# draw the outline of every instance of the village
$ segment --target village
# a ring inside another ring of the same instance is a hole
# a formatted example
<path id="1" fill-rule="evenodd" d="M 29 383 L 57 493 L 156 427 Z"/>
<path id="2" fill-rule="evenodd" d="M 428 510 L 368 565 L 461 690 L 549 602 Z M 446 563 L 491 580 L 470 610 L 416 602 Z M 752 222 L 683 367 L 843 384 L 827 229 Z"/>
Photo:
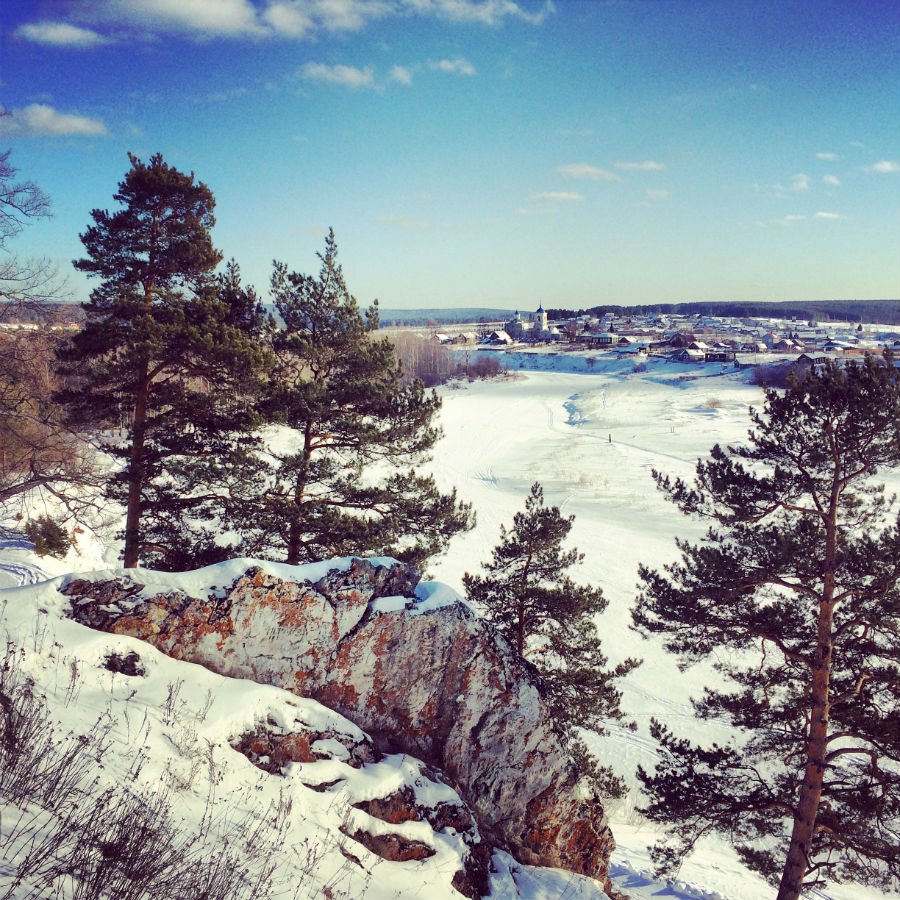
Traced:
<path id="1" fill-rule="evenodd" d="M 780 363 L 819 370 L 829 358 L 837 360 L 900 350 L 900 332 L 893 326 L 870 324 L 754 317 L 746 318 L 704 315 L 660 314 L 617 314 L 610 312 L 600 316 L 583 315 L 552 321 L 542 306 L 532 313 L 516 313 L 506 322 L 480 323 L 475 331 L 468 326 L 431 332 L 431 340 L 450 347 L 475 346 L 482 350 L 502 350 L 530 348 L 573 352 L 598 350 L 639 361 L 652 356 L 688 363 L 733 363 L 737 367 Z"/>

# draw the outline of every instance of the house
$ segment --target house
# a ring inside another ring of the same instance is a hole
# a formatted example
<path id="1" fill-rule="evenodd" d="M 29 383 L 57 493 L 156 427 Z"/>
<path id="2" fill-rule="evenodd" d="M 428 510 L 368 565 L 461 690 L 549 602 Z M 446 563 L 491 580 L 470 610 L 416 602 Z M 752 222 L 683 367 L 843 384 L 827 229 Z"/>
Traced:
<path id="1" fill-rule="evenodd" d="M 795 362 L 796 367 L 804 371 L 820 371 L 825 365 L 828 359 L 826 355 L 822 353 L 816 353 L 810 354 L 804 353 L 799 356 Z"/>
<path id="2" fill-rule="evenodd" d="M 706 362 L 725 362 L 734 361 L 736 357 L 736 353 L 734 349 L 729 347 L 716 347 L 705 351 L 704 358 Z"/>
<path id="3" fill-rule="evenodd" d="M 615 353 L 619 356 L 633 356 L 646 355 L 646 344 L 635 342 L 630 342 L 626 344 L 621 344 L 615 348 Z"/>
<path id="4" fill-rule="evenodd" d="M 491 332 L 483 341 L 482 343 L 493 345 L 510 345 L 514 343 L 512 337 L 504 330 L 496 330 Z"/>
<path id="5" fill-rule="evenodd" d="M 685 347 L 677 352 L 673 358 L 675 361 L 682 362 L 705 362 L 705 352 L 701 350 L 693 349 Z"/>
<path id="6" fill-rule="evenodd" d="M 600 332 L 592 334 L 582 334 L 581 339 L 588 343 L 599 346 L 609 346 L 618 341 L 619 335 L 609 332 Z"/>
<path id="7" fill-rule="evenodd" d="M 678 332 L 671 338 L 670 343 L 671 346 L 679 349 L 688 347 L 695 339 L 694 333 Z"/>

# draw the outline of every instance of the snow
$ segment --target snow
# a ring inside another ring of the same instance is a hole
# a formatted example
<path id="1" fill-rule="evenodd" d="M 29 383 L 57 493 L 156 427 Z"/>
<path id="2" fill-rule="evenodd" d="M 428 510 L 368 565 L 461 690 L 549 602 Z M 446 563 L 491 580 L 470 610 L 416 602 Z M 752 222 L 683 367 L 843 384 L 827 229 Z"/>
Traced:
<path id="1" fill-rule="evenodd" d="M 386 597 L 380 598 L 369 604 L 369 609 L 375 613 L 387 613 L 396 612 L 404 610 L 409 602 L 408 598 L 401 596 Z"/>
<path id="2" fill-rule="evenodd" d="M 417 589 L 413 613 L 437 609 L 458 601 L 464 572 L 477 572 L 536 480 L 543 484 L 546 500 L 575 518 L 570 542 L 585 554 L 573 577 L 602 587 L 610 606 L 597 620 L 611 664 L 636 655 L 644 663 L 622 682 L 624 709 L 638 730 L 612 727 L 608 736 L 585 733 L 589 746 L 630 784 L 629 797 L 611 807 L 611 824 L 618 844 L 612 872 L 615 885 L 636 900 L 665 897 L 683 900 L 769 900 L 773 888 L 743 867 L 723 841 L 704 840 L 671 885 L 653 878 L 648 849 L 660 833 L 636 811 L 641 801 L 634 773 L 638 764 L 651 767 L 658 754 L 648 728 L 650 717 L 661 718 L 677 732 L 701 741 L 728 740 L 726 724 L 698 721 L 688 701 L 718 676 L 708 664 L 681 671 L 657 639 L 643 639 L 629 628 L 640 562 L 658 567 L 676 558 L 674 538 L 697 539 L 703 526 L 685 519 L 655 490 L 651 469 L 686 478 L 714 443 L 741 442 L 749 427 L 748 406 L 762 404 L 762 392 L 731 366 L 666 363 L 651 357 L 637 373 L 634 361 L 595 353 L 516 351 L 499 357 L 519 376 L 443 390 L 442 437 L 431 466 L 442 490 L 453 488 L 478 511 L 477 529 L 456 539 Z M 350 805 L 411 785 L 421 803 L 454 802 L 455 792 L 423 777 L 419 761 L 399 754 L 356 770 L 347 764 L 347 752 L 338 740 L 323 737 L 314 746 L 332 758 L 288 765 L 284 779 L 262 772 L 228 746 L 238 736 L 266 720 L 286 730 L 298 722 L 314 730 L 362 740 L 359 728 L 317 703 L 272 688 L 222 676 L 166 657 L 136 639 L 94 632 L 61 616 L 67 600 L 56 589 L 74 572 L 114 570 L 117 545 L 83 532 L 65 560 L 36 557 L 27 542 L 7 539 L 0 547 L 0 629 L 22 650 L 24 668 L 44 691 L 58 730 L 83 733 L 101 720 L 110 722 L 115 747 L 99 776 L 107 783 L 125 780 L 137 752 L 147 757 L 135 786 L 149 788 L 167 776 L 180 780 L 178 814 L 187 827 L 198 825 L 211 789 L 218 809 L 263 809 L 286 790 L 296 809 L 287 832 L 282 896 L 291 896 L 291 879 L 308 878 L 312 897 L 324 886 L 367 898 L 455 896 L 448 885 L 461 851 L 459 839 L 414 822 L 383 828 L 427 842 L 437 854 L 424 862 L 384 863 L 353 844 L 363 866 L 350 865 L 342 854 L 340 828 L 361 821 L 372 832 L 384 826 Z M 133 573 L 148 594 L 177 588 L 197 597 L 220 592 L 253 564 L 277 578 L 318 580 L 333 568 L 347 568 L 350 560 L 331 560 L 299 567 L 242 558 L 177 576 L 141 569 Z M 595 882 L 568 873 L 525 866 L 497 852 L 491 894 L 495 900 L 598 897 Z M 136 651 L 147 675 L 131 678 L 105 670 L 101 662 L 112 652 Z M 888 895 L 870 888 L 835 886 L 815 896 L 835 900 L 871 900 Z M 376 602 L 376 611 L 388 612 L 410 601 L 388 597 Z M 209 753 L 222 781 L 212 786 L 204 758 Z M 319 854 L 311 872 L 307 862 L 310 845 Z M 307 786 L 338 781 L 320 793 Z"/>
<path id="3" fill-rule="evenodd" d="M 447 585 L 437 582 L 422 581 L 417 585 L 415 593 L 419 601 L 411 612 L 415 615 L 434 611 L 461 601 L 461 595 Z"/>
<path id="4" fill-rule="evenodd" d="M 619 846 L 613 858 L 616 884 L 633 898 L 668 897 L 770 900 L 772 886 L 744 868 L 724 841 L 708 838 L 682 867 L 679 884 L 668 887 L 652 877 L 648 849 L 660 833 L 634 810 L 641 802 L 635 771 L 638 764 L 652 769 L 658 748 L 649 735 L 650 717 L 660 718 L 681 735 L 708 743 L 729 739 L 728 725 L 697 720 L 689 701 L 719 676 L 710 665 L 697 665 L 682 673 L 657 638 L 644 639 L 630 629 L 630 613 L 637 591 L 637 570 L 640 562 L 657 568 L 676 558 L 675 537 L 698 540 L 705 526 L 685 518 L 657 492 L 650 470 L 687 478 L 692 476 L 696 461 L 716 443 L 742 443 L 750 426 L 749 406 L 762 407 L 763 391 L 749 382 L 748 373 L 725 365 L 676 364 L 650 358 L 645 372 L 634 372 L 635 364 L 598 353 L 577 354 L 533 351 L 501 354 L 501 358 L 520 378 L 468 384 L 462 389 L 444 391 L 441 419 L 444 432 L 432 468 L 442 490 L 455 487 L 461 499 L 473 503 L 479 519 L 475 530 L 455 540 L 448 554 L 431 567 L 430 576 L 461 592 L 464 572 L 477 572 L 499 538 L 500 524 L 510 526 L 534 481 L 542 482 L 547 502 L 576 517 L 569 541 L 584 553 L 583 565 L 571 571 L 575 579 L 603 587 L 609 608 L 597 619 L 605 652 L 613 664 L 635 655 L 644 663 L 621 682 L 625 714 L 638 725 L 636 732 L 613 726 L 608 737 L 584 733 L 590 748 L 628 782 L 631 793 L 613 812 L 610 823 Z M 888 895 L 877 889 L 841 885 L 816 895 L 837 900 L 871 900 Z M 587 369 L 586 358 L 597 357 L 592 369 Z"/>
<path id="5" fill-rule="evenodd" d="M 267 576 L 288 581 L 318 581 L 334 570 L 347 571 L 354 561 L 353 557 L 336 558 L 299 565 L 292 565 L 247 557 L 233 559 L 174 576 L 170 573 L 139 567 L 133 570 L 133 579 L 145 586 L 137 597 L 149 597 L 165 591 L 178 590 L 196 598 L 211 595 L 224 596 L 225 590 L 251 567 L 260 567 Z M 97 580 L 117 577 L 121 571 L 117 568 L 91 571 L 91 577 Z M 397 561 L 389 557 L 367 556 L 366 559 L 374 565 L 391 565 Z"/>

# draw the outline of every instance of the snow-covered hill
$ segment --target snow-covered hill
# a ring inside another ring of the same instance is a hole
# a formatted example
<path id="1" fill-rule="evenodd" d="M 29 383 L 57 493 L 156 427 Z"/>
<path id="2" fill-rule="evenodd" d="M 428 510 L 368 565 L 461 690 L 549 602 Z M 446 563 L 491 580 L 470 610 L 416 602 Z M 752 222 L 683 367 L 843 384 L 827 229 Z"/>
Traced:
<path id="1" fill-rule="evenodd" d="M 470 811 L 441 776 L 407 753 L 382 754 L 359 727 L 317 702 L 246 678 L 227 678 L 196 665 L 164 655 L 142 640 L 87 628 L 68 616 L 70 601 L 61 591 L 67 577 L 5 589 L 0 596 L 0 628 L 8 647 L 0 674 L 5 727 L 0 749 L 0 890 L 3 897 L 216 898 L 446 898 L 478 895 L 469 861 L 480 834 Z M 497 852 L 489 878 L 492 896 L 548 898 L 560 896 L 597 900 L 604 896 L 597 881 L 569 873 L 522 865 Z M 207 596 L 248 566 L 243 562 L 210 567 L 182 576 L 138 571 L 150 590 Z M 298 581 L 318 579 L 350 561 L 294 567 L 265 564 L 269 570 Z M 423 610 L 435 607 L 434 590 L 426 590 Z M 134 880 L 135 872 L 145 873 L 144 894 Z M 199 887 L 209 883 L 219 888 L 203 894 Z"/>
<path id="2" fill-rule="evenodd" d="M 602 586 L 611 604 L 599 623 L 611 663 L 636 654 L 645 661 L 624 683 L 624 708 L 639 726 L 636 732 L 614 729 L 609 737 L 586 736 L 594 751 L 632 784 L 632 794 L 613 812 L 612 827 L 619 846 L 613 858 L 613 882 L 636 900 L 658 897 L 765 900 L 773 889 L 743 867 L 724 843 L 708 839 L 684 866 L 677 883 L 668 885 L 650 877 L 648 850 L 658 833 L 639 816 L 635 766 L 652 764 L 657 751 L 646 727 L 652 715 L 687 735 L 712 740 L 727 737 L 726 727 L 696 720 L 688 703 L 716 673 L 705 665 L 681 672 L 655 641 L 641 639 L 629 627 L 639 562 L 658 566 L 675 557 L 674 536 L 697 537 L 702 527 L 681 517 L 653 488 L 651 468 L 686 477 L 714 442 L 740 442 L 748 427 L 747 405 L 762 403 L 761 392 L 736 371 L 649 361 L 646 371 L 635 373 L 633 362 L 585 365 L 564 354 L 532 360 L 509 358 L 522 377 L 444 390 L 443 429 L 433 466 L 442 488 L 452 487 L 479 512 L 477 530 L 458 539 L 428 575 L 459 591 L 463 572 L 476 571 L 536 480 L 543 483 L 547 500 L 576 516 L 571 542 L 586 554 L 576 578 Z M 35 681 L 57 735 L 95 733 L 85 752 L 96 755 L 98 738 L 110 744 L 100 763 L 88 767 L 99 788 L 124 783 L 150 797 L 165 782 L 175 843 L 204 830 L 208 858 L 226 833 L 256 876 L 274 858 L 272 897 L 453 897 L 450 881 L 461 851 L 451 838 L 412 828 L 410 835 L 437 851 L 429 859 L 391 862 L 347 848 L 346 826 L 357 799 L 406 784 L 416 789 L 423 776 L 415 759 L 393 756 L 357 769 L 347 763 L 343 743 L 323 745 L 321 762 L 292 764 L 286 778 L 263 771 L 232 749 L 233 739 L 262 718 L 281 724 L 297 719 L 358 740 L 358 728 L 322 706 L 272 688 L 223 677 L 164 656 L 130 638 L 95 632 L 62 617 L 57 589 L 43 577 L 102 568 L 113 561 L 117 549 L 84 533 L 66 560 L 39 559 L 16 541 L 0 547 L 0 585 L 23 585 L 0 591 L 2 626 L 15 646 L 18 670 Z M 493 859 L 492 896 L 505 898 L 597 897 L 596 883 L 563 872 L 525 867 L 498 853 Z M 9 832 L 18 815 L 8 806 L 0 811 L 5 876 L 29 844 Z M 335 795 L 308 787 L 312 767 L 341 771 L 347 792 Z M 842 886 L 820 895 L 839 900 L 874 900 L 885 895 L 877 890 Z M 146 673 L 135 676 L 109 670 L 109 657 L 124 658 L 134 650 Z M 262 823 L 273 843 L 254 838 L 253 822 Z"/>

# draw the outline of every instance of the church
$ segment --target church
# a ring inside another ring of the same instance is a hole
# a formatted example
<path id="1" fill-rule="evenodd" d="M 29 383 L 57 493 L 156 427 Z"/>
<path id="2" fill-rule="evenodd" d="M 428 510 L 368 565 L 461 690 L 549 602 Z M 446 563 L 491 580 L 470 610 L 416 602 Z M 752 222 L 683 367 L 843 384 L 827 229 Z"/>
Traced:
<path id="1" fill-rule="evenodd" d="M 559 329 L 549 326 L 548 315 L 540 304 L 538 308 L 527 320 L 517 311 L 509 322 L 503 328 L 513 340 L 534 342 L 543 341 L 550 341 L 559 338 Z"/>

